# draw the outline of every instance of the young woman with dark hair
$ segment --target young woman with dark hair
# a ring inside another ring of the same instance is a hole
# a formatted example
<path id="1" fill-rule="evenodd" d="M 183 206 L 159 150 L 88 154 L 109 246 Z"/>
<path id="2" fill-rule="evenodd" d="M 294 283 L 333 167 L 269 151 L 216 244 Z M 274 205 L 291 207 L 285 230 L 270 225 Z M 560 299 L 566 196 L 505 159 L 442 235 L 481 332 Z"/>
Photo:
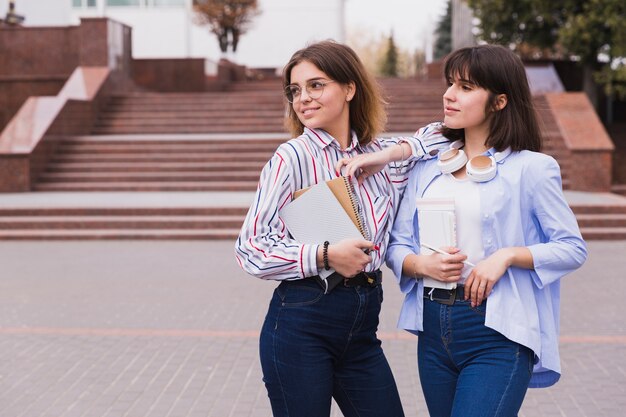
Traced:
<path id="1" fill-rule="evenodd" d="M 456 50 L 445 61 L 445 76 L 449 85 L 443 97 L 444 117 L 443 134 L 455 142 L 435 160 L 414 165 L 392 230 L 387 262 L 396 275 L 405 298 L 398 325 L 418 335 L 418 365 L 421 383 L 430 415 L 434 417 L 462 417 L 517 416 L 528 387 L 545 387 L 556 383 L 561 375 L 558 349 L 560 279 L 584 264 L 587 254 L 576 220 L 563 196 L 559 166 L 551 156 L 540 153 L 541 137 L 523 64 L 513 52 L 501 46 L 483 45 Z M 436 199 L 453 198 L 456 218 L 457 246 L 440 248 L 444 253 L 422 253 L 419 225 L 420 214 L 416 207 L 417 199 Z M 365 167 L 370 174 L 377 158 L 364 156 L 344 162 L 350 175 Z M 456 283 L 456 288 L 424 287 L 423 276 L 445 283 Z"/>

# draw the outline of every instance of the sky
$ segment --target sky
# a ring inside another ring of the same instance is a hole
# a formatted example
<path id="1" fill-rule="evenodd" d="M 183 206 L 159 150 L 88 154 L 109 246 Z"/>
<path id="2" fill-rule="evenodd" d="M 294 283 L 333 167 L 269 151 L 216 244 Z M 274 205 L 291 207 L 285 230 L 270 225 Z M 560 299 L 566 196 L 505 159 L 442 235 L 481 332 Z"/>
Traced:
<path id="1" fill-rule="evenodd" d="M 440 17 L 446 13 L 447 0 L 346 0 L 345 16 L 348 33 L 355 32 L 361 33 L 367 30 L 375 39 L 381 35 L 388 36 L 392 29 L 397 47 L 412 50 L 418 49 L 425 50 L 427 44 L 432 43 L 432 34 Z"/>

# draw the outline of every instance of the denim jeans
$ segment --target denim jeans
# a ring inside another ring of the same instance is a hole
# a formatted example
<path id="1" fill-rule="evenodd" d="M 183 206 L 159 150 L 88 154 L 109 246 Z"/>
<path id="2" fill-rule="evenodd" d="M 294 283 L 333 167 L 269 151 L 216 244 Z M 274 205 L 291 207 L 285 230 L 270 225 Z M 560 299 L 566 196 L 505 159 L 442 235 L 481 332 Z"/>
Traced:
<path id="1" fill-rule="evenodd" d="M 340 284 L 328 294 L 324 295 L 320 285 L 309 279 L 281 283 L 274 292 L 260 336 L 260 355 L 264 381 L 275 417 L 322 417 L 330 415 L 331 397 L 335 399 L 345 417 L 395 417 L 404 415 L 394 379 L 376 334 L 382 299 L 382 286 L 370 287 L 360 286 L 349 288 Z"/>
<path id="2" fill-rule="evenodd" d="M 431 417 L 510 417 L 517 416 L 527 390 L 533 367 L 534 355 L 531 350 L 506 338 L 501 334 L 485 326 L 486 300 L 479 306 L 472 308 L 469 301 L 459 301 L 450 306 L 424 299 L 424 332 L 419 332 L 418 343 L 418 363 L 420 379 L 429 412 Z"/>

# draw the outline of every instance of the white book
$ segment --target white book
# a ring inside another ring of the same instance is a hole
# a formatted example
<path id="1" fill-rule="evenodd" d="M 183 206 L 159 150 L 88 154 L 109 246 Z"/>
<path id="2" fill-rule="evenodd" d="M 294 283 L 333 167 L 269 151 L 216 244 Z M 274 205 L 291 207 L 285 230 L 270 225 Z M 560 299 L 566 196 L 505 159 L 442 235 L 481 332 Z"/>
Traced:
<path id="1" fill-rule="evenodd" d="M 282 209 L 279 214 L 293 238 L 302 244 L 322 244 L 325 240 L 332 244 L 347 238 L 364 238 L 364 234 L 359 229 L 363 229 L 362 216 L 359 215 L 358 204 L 347 178 L 339 177 L 332 181 L 319 183 L 309 188 L 304 192 L 298 192 L 297 197 Z M 322 269 L 319 274 L 324 279 L 336 271 L 332 269 L 328 270 Z M 332 191 L 340 187 L 342 195 L 339 195 Z M 351 216 L 346 210 L 354 208 Z M 339 199 L 345 202 L 343 207 Z"/>
<path id="2" fill-rule="evenodd" d="M 439 248 L 447 246 L 457 247 L 456 230 L 456 220 L 454 199 L 449 199 L 437 198 L 427 199 L 418 198 L 416 201 L 418 216 L 419 242 L 435 248 Z M 424 276 L 424 287 L 451 289 L 456 288 L 457 283 L 448 283 L 436 280 L 430 277 Z M 427 255 L 434 253 L 433 251 L 422 246 L 421 253 Z"/>

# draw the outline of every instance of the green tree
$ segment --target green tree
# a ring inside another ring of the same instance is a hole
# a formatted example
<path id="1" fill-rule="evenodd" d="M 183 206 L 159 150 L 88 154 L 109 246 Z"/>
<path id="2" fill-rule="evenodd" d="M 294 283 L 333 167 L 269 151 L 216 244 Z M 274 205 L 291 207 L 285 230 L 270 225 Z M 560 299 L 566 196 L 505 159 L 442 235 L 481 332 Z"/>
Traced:
<path id="1" fill-rule="evenodd" d="M 388 36 L 373 34 L 371 30 L 367 28 L 353 28 L 348 31 L 347 42 L 358 54 L 368 71 L 378 76 L 382 75 L 381 72 L 382 63 L 387 52 L 388 48 Z M 413 51 L 397 46 L 397 76 L 405 78 L 423 74 L 425 67 L 425 55 L 423 51 L 417 49 Z"/>
<path id="2" fill-rule="evenodd" d="M 626 2 L 620 0 L 467 0 L 475 16 L 479 18 L 480 37 L 487 42 L 498 43 L 512 47 L 525 57 L 549 57 L 567 58 L 578 61 L 583 65 L 586 84 L 584 88 L 597 107 L 595 89 L 590 85 L 594 82 L 605 88 L 609 104 L 615 96 L 626 97 L 624 82 L 626 78 Z"/>
<path id="3" fill-rule="evenodd" d="M 587 0 L 583 5 L 581 13 L 570 16 L 559 32 L 560 41 L 564 48 L 583 62 L 595 69 L 594 75 L 596 82 L 604 86 L 605 93 L 610 97 L 617 96 L 626 100 L 626 3 L 622 0 Z"/>
<path id="4" fill-rule="evenodd" d="M 473 15 L 480 20 L 479 29 L 479 37 L 485 41 L 514 47 L 520 52 L 537 57 L 558 53 L 559 28 L 563 26 L 570 15 L 579 13 L 585 0 L 468 0 L 468 4 L 473 10 Z"/>
<path id="5" fill-rule="evenodd" d="M 387 49 L 380 66 L 380 73 L 382 76 L 393 77 L 398 77 L 398 51 L 393 38 L 393 33 L 391 33 L 388 39 Z"/>
<path id="6" fill-rule="evenodd" d="M 256 0 L 193 0 L 193 8 L 195 12 L 196 23 L 200 25 L 207 25 L 211 33 L 215 34 L 218 39 L 220 50 L 224 53 L 228 52 L 229 46 L 233 52 L 236 52 L 241 36 L 246 33 L 253 18 L 260 14 Z"/>
<path id="7" fill-rule="evenodd" d="M 436 40 L 433 53 L 434 59 L 441 59 L 451 52 L 452 48 L 452 1 L 448 0 L 446 12 L 438 22 L 436 30 L 435 29 Z"/>

